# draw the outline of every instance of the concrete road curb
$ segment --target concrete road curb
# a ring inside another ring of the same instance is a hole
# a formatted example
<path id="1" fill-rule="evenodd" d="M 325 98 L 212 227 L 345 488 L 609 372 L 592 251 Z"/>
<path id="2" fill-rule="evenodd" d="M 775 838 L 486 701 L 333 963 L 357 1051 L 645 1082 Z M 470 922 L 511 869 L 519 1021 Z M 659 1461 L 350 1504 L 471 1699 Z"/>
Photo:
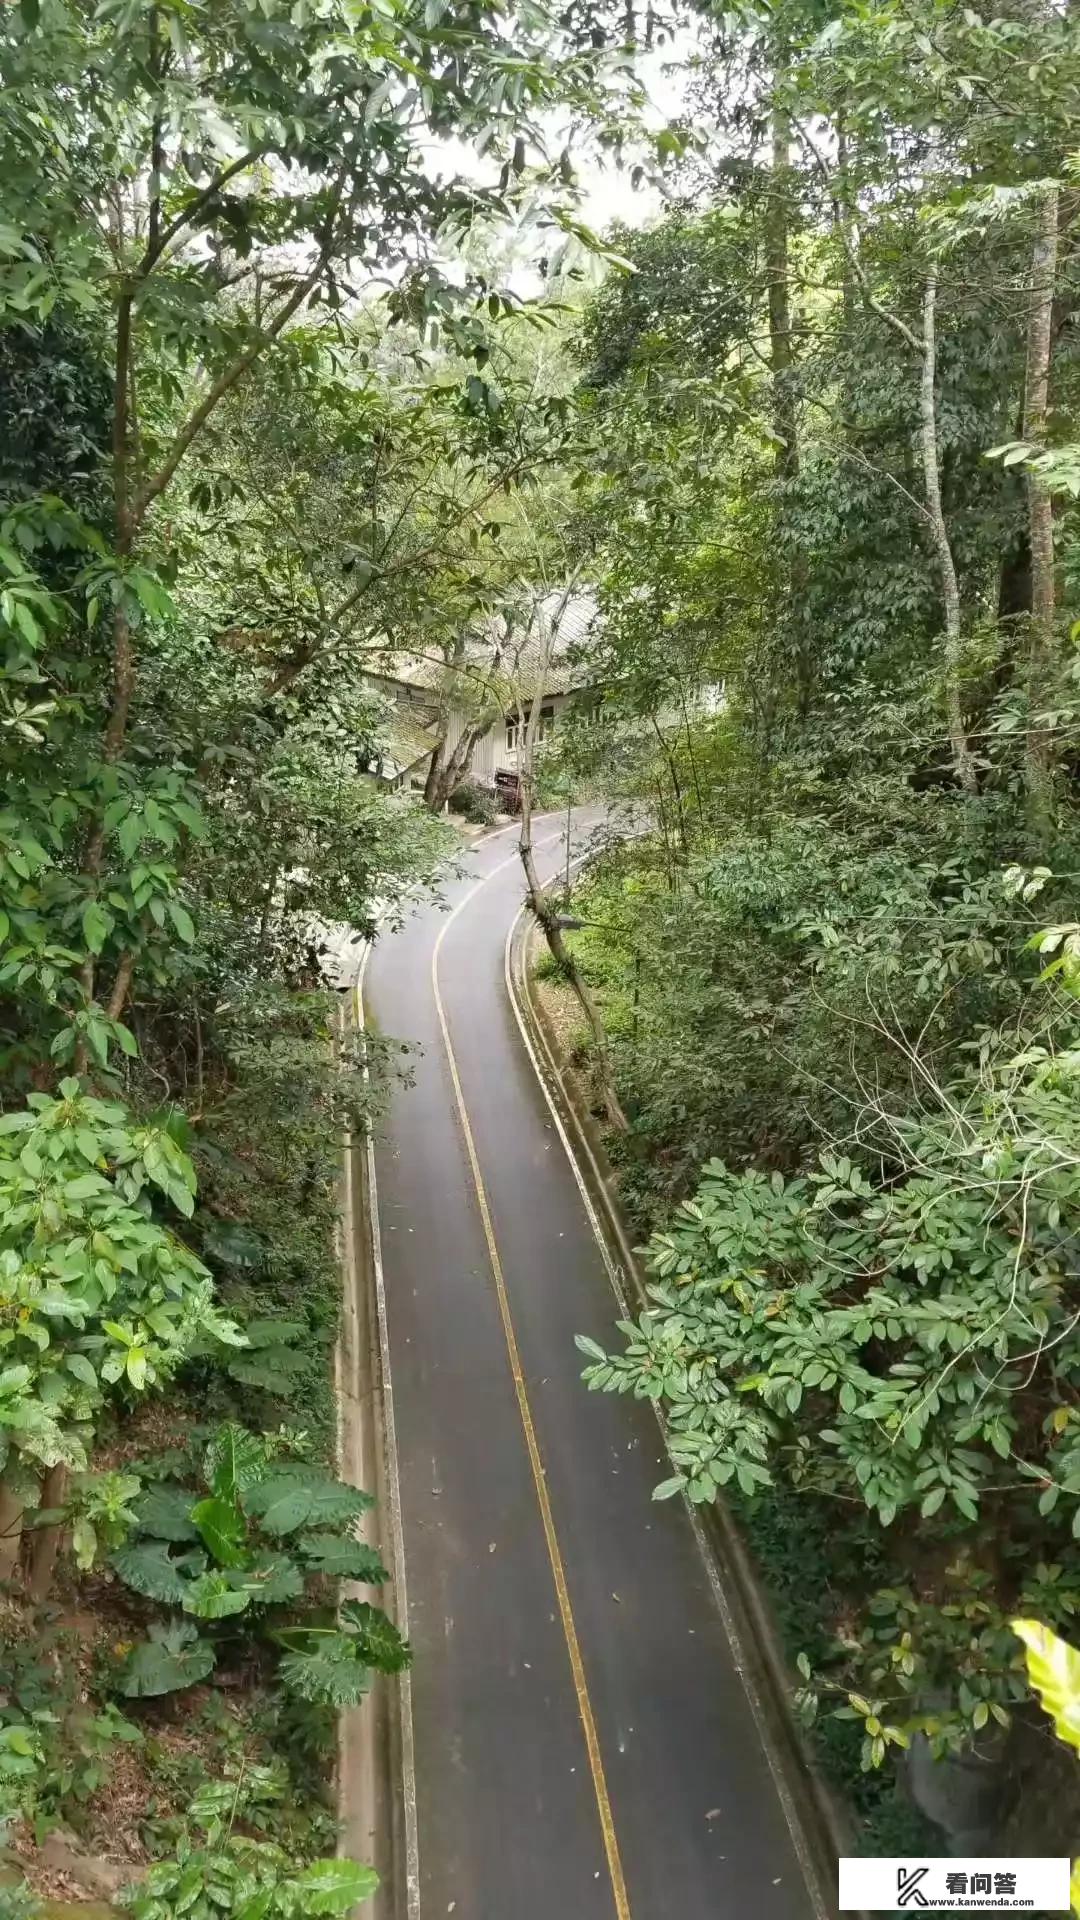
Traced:
<path id="1" fill-rule="evenodd" d="M 839 1809 L 808 1758 L 789 1705 L 794 1681 L 781 1649 L 770 1610 L 745 1545 L 724 1502 L 693 1510 L 700 1543 L 760 1730 L 769 1762 L 816 1909 L 823 1917 L 837 1914 L 837 1859 L 852 1847 Z M 530 982 L 530 945 L 539 932 L 523 910 L 516 920 L 507 943 L 506 972 L 508 988 L 539 1077 L 561 1127 L 592 1218 L 606 1244 L 613 1281 L 635 1315 L 648 1305 L 645 1276 L 617 1196 L 615 1177 L 596 1122 L 561 1066 L 559 1039 Z"/>
<path id="2" fill-rule="evenodd" d="M 338 1461 L 341 1478 L 375 1495 L 376 1507 L 362 1522 L 362 1537 L 381 1550 L 392 1578 L 378 1598 L 404 1632 L 408 1626 L 392 1394 L 381 1287 L 378 1222 L 370 1138 L 345 1134 L 340 1189 L 339 1252 L 342 1287 L 341 1326 L 334 1364 L 338 1411 Z M 418 1875 L 415 1858 L 415 1802 L 411 1763 L 411 1682 L 407 1671 L 391 1680 L 378 1675 L 364 1702 L 339 1714 L 337 1794 L 341 1854 L 375 1865 L 380 1875 L 380 1890 L 361 1910 L 366 1920 L 413 1920 L 418 1908 Z M 369 947 L 364 946 L 355 984 L 341 997 L 339 1041 L 363 1024 L 360 983 Z"/>

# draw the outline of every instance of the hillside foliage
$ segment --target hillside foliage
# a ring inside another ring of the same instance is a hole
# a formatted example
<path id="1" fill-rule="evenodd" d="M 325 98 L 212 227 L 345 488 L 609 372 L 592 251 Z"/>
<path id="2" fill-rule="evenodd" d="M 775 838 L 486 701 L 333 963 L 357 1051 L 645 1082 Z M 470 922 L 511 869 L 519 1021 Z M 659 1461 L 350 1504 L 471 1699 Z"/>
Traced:
<path id="1" fill-rule="evenodd" d="M 635 271 L 607 282 L 586 310 L 577 341 L 581 400 L 604 445 L 581 492 L 598 553 L 603 619 L 590 643 L 604 723 L 567 734 L 564 764 L 648 807 L 653 830 L 597 863 L 575 892 L 575 952 L 603 1005 L 627 1133 L 611 1135 L 623 1193 L 646 1244 L 650 1307 L 602 1349 L 584 1341 L 592 1387 L 656 1400 L 668 1420 L 673 1467 L 658 1496 L 730 1497 L 765 1565 L 795 1566 L 781 1536 L 801 1529 L 820 1599 L 779 1593 L 804 1716 L 855 1721 L 857 1761 L 872 1773 L 918 1742 L 936 1756 L 998 1751 L 1031 1725 L 1016 1612 L 1066 1633 L 1080 1603 L 1080 1480 L 1076 1444 L 1080 1071 L 1076 400 L 1076 21 L 1064 13 L 909 6 L 789 7 L 707 17 L 665 219 L 619 240 Z"/>

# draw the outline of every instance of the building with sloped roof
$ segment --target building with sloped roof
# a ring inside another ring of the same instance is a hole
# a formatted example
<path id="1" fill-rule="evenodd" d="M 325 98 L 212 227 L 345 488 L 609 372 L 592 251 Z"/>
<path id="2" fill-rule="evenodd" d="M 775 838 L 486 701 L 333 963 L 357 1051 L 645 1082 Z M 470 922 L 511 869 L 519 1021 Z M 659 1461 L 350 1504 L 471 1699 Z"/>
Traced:
<path id="1" fill-rule="evenodd" d="M 395 703 L 384 733 L 386 751 L 376 772 L 392 785 L 423 785 L 436 749 L 447 762 L 464 746 L 468 750 L 458 778 L 467 773 L 487 785 L 518 769 L 520 743 L 534 706 L 539 701 L 536 740 L 550 738 L 567 706 L 592 686 L 592 675 L 584 659 L 584 645 L 598 618 L 598 604 L 592 592 L 562 590 L 542 594 L 523 612 L 488 617 L 462 638 L 458 655 L 450 660 L 418 650 L 388 648 L 367 678 Z"/>

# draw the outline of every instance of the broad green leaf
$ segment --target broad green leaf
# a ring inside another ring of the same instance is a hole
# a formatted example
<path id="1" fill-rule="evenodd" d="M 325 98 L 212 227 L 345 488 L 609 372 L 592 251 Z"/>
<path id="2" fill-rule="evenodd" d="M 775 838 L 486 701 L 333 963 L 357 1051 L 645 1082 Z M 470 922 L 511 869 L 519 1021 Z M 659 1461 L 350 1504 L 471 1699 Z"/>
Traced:
<path id="1" fill-rule="evenodd" d="M 245 1564 L 247 1557 L 245 1545 L 245 1526 L 242 1512 L 234 1500 L 215 1496 L 199 1502 L 191 1508 L 190 1518 L 204 1544 L 217 1564 L 222 1567 L 236 1567 Z"/>
<path id="2" fill-rule="evenodd" d="M 397 1628 L 382 1609 L 366 1601 L 347 1600 L 340 1606 L 340 1619 L 343 1627 L 355 1634 L 361 1654 L 366 1663 L 385 1673 L 394 1673 L 409 1667 L 412 1659 L 411 1649 Z"/>
<path id="3" fill-rule="evenodd" d="M 260 1553 L 255 1555 L 248 1567 L 233 1572 L 229 1578 L 248 1594 L 253 1604 L 264 1605 L 280 1605 L 303 1597 L 305 1589 L 304 1577 L 298 1566 L 284 1554 Z"/>
<path id="4" fill-rule="evenodd" d="M 165 1541 L 147 1541 L 121 1547 L 111 1555 L 110 1564 L 127 1585 L 150 1598 L 172 1605 L 182 1604 L 194 1577 L 205 1563 L 200 1555 L 185 1554 L 174 1560 Z"/>
<path id="5" fill-rule="evenodd" d="M 207 1678 L 214 1666 L 216 1657 L 213 1645 L 200 1637 L 196 1628 L 189 1622 L 179 1622 L 167 1628 L 151 1628 L 149 1638 L 135 1647 L 124 1664 L 119 1683 L 120 1691 L 128 1697 L 152 1697 L 183 1689 Z"/>
<path id="6" fill-rule="evenodd" d="M 339 1709 L 358 1704 L 370 1690 L 373 1672 L 362 1660 L 350 1636 L 333 1634 L 312 1642 L 302 1650 L 289 1650 L 284 1653 L 280 1663 L 279 1672 L 282 1683 L 301 1699 Z"/>
<path id="7" fill-rule="evenodd" d="M 379 1877 L 373 1868 L 361 1865 L 347 1858 L 317 1859 L 295 1877 L 294 1884 L 301 1893 L 304 1911 L 315 1916 L 346 1915 L 358 1903 L 371 1897 L 379 1886 Z"/>
<path id="8" fill-rule="evenodd" d="M 98 1540 L 96 1529 L 91 1521 L 84 1515 L 79 1515 L 72 1524 L 71 1543 L 77 1566 L 80 1572 L 88 1572 L 93 1568 L 97 1554 Z"/>
<path id="9" fill-rule="evenodd" d="M 259 1519 L 261 1527 L 268 1533 L 283 1536 L 302 1528 L 349 1521 L 358 1517 L 373 1505 L 371 1495 L 320 1476 L 313 1469 L 296 1473 L 277 1472 L 244 1494 L 244 1503 L 247 1510 Z"/>
<path id="10" fill-rule="evenodd" d="M 175 899 L 171 899 L 168 903 L 168 911 L 179 936 L 187 945 L 192 945 L 196 937 L 196 930 L 191 916 L 183 905 Z"/>
<path id="11" fill-rule="evenodd" d="M 214 1494 L 229 1502 L 234 1501 L 236 1495 L 257 1483 L 267 1472 L 267 1455 L 265 1443 L 258 1437 L 235 1423 L 228 1423 L 220 1428 L 207 1447 L 203 1465 L 204 1478 Z"/>
<path id="12" fill-rule="evenodd" d="M 210 1570 L 187 1585 L 182 1600 L 184 1611 L 205 1619 L 218 1619 L 238 1614 L 246 1610 L 251 1602 L 251 1593 L 244 1587 L 233 1583 L 226 1572 Z"/>
<path id="13" fill-rule="evenodd" d="M 134 1035 L 126 1025 L 118 1020 L 112 1023 L 114 1033 L 123 1053 L 129 1057 L 136 1058 L 139 1052 L 138 1043 Z"/>
<path id="14" fill-rule="evenodd" d="M 98 901 L 91 900 L 83 907 L 82 918 L 82 926 L 84 939 L 90 952 L 95 955 L 99 955 L 115 923 L 113 914 Z"/>
<path id="15" fill-rule="evenodd" d="M 312 1572 L 329 1577 L 355 1580 L 371 1585 L 384 1585 L 390 1578 L 377 1549 L 354 1539 L 330 1533 L 302 1534 L 293 1545 Z"/>
<path id="16" fill-rule="evenodd" d="M 135 1504 L 134 1511 L 139 1529 L 158 1538 L 175 1542 L 194 1542 L 199 1536 L 192 1516 L 193 1496 L 185 1490 L 167 1483 L 162 1483 L 148 1489 Z"/>
<path id="17" fill-rule="evenodd" d="M 685 1489 L 687 1483 L 684 1475 L 677 1474 L 661 1482 L 653 1489 L 652 1496 L 653 1501 L 661 1501 L 671 1498 L 680 1493 Z"/>

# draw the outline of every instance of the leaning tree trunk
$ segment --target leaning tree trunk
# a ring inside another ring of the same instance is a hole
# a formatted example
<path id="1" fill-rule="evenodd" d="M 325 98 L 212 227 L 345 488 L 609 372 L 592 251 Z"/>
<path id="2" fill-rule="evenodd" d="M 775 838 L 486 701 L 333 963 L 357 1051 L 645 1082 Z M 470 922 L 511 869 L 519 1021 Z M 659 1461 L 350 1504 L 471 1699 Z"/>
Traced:
<path id="1" fill-rule="evenodd" d="M 594 1043 L 600 1089 L 610 1124 L 623 1133 L 630 1129 L 615 1088 L 607 1032 L 599 1009 L 558 924 L 556 912 L 538 877 L 532 841 L 532 809 L 536 738 L 541 701 L 538 693 L 532 700 L 528 722 L 523 731 L 519 753 L 519 788 L 521 811 L 519 850 L 532 910 L 543 931 L 550 953 L 572 988 L 590 1028 Z M 541 690 L 547 671 L 550 648 L 550 629 L 544 643 L 536 682 Z"/>
<path id="2" fill-rule="evenodd" d="M 431 810 L 441 814 L 457 784 L 468 774 L 473 753 L 480 740 L 489 732 L 495 720 L 491 717 L 474 722 L 465 727 L 448 759 L 440 769 L 433 791 L 434 797 Z"/>
<path id="3" fill-rule="evenodd" d="M 581 973 L 574 955 L 567 945 L 551 902 L 541 884 L 535 863 L 531 832 L 532 811 L 528 777 L 523 773 L 520 785 L 522 805 L 522 820 L 519 849 L 533 912 L 543 931 L 550 952 L 574 992 L 588 1023 L 594 1042 L 600 1090 L 610 1124 L 622 1133 L 628 1131 L 628 1121 L 617 1095 L 611 1064 L 607 1034 L 600 1011 Z"/>
<path id="4" fill-rule="evenodd" d="M 1053 812 L 1053 732 L 1043 716 L 1049 700 L 1054 636 L 1055 596 L 1053 513 L 1051 497 L 1039 473 L 1029 471 L 1028 490 L 1031 573 L 1031 613 L 1027 683 L 1028 721 L 1025 773 L 1031 822 L 1041 836 L 1050 828 Z M 1058 190 L 1054 184 L 1044 194 L 1033 250 L 1031 298 L 1028 323 L 1025 392 L 1024 440 L 1040 448 L 1046 435 L 1051 354 L 1053 304 L 1058 252 Z"/>
<path id="5" fill-rule="evenodd" d="M 445 730 L 432 753 L 425 781 L 423 793 L 423 804 L 430 812 L 441 813 L 442 807 L 438 797 L 440 792 L 446 736 Z"/>
<path id="6" fill-rule="evenodd" d="M 931 269 L 925 283 L 920 394 L 921 446 L 927 509 L 940 577 L 945 615 L 945 692 L 948 729 L 954 768 L 963 793 L 973 797 L 978 791 L 976 771 L 963 720 L 961 697 L 961 623 L 959 590 L 953 555 L 941 501 L 936 406 L 936 270 Z"/>

